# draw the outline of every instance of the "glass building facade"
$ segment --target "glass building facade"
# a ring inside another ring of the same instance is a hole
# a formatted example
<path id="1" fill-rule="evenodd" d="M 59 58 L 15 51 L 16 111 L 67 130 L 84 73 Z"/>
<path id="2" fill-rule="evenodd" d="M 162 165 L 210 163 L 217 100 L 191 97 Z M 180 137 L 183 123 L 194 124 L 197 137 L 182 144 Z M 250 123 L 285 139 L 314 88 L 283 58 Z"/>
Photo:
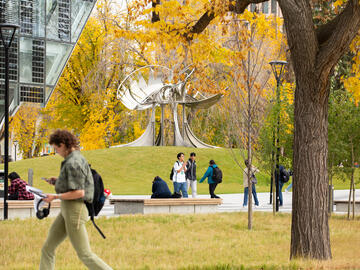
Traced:
<path id="1" fill-rule="evenodd" d="M 19 0 L 17 1 L 12 1 L 12 11 L 18 18 L 17 23 L 20 25 L 10 49 L 9 56 L 10 104 L 9 110 L 11 115 L 16 112 L 18 107 L 21 102 L 29 102 L 41 104 L 42 106 L 46 105 L 69 58 L 97 0 Z M 0 41 L 0 113 L 1 119 L 3 119 L 4 109 L 4 102 L 5 88 L 4 84 L 5 72 L 5 59 L 3 45 Z M 7 18 L 8 11 L 7 6 L 10 0 L 0 0 L 0 23 L 8 23 Z"/>

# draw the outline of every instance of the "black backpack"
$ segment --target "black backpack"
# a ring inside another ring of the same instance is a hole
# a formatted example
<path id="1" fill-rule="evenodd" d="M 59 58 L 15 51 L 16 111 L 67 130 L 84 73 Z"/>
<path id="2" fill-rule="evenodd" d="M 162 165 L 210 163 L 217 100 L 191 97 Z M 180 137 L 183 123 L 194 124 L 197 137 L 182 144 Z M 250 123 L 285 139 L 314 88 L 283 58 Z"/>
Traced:
<path id="1" fill-rule="evenodd" d="M 89 214 L 90 217 L 93 224 L 100 234 L 105 240 L 105 236 L 100 229 L 95 223 L 94 218 L 95 215 L 96 217 L 103 207 L 105 202 L 104 187 L 103 182 L 101 177 L 97 172 L 97 171 L 91 168 L 90 167 L 91 170 L 94 182 L 94 194 L 92 203 L 86 202 L 84 202 L 88 210 Z"/>
<path id="2" fill-rule="evenodd" d="M 287 169 L 282 169 L 284 170 L 281 170 L 280 175 L 281 178 L 280 179 L 283 183 L 287 183 L 288 182 L 290 178 L 290 174 L 289 171 L 285 170 Z"/>
<path id="3" fill-rule="evenodd" d="M 221 183 L 222 181 L 222 173 L 221 169 L 217 166 L 218 167 L 213 167 L 213 171 L 212 180 L 216 182 L 217 183 Z"/>
<path id="4" fill-rule="evenodd" d="M 170 174 L 170 179 L 172 182 L 173 178 L 174 172 L 174 167 L 172 167 Z M 177 160 L 176 162 L 179 164 L 179 163 Z"/>

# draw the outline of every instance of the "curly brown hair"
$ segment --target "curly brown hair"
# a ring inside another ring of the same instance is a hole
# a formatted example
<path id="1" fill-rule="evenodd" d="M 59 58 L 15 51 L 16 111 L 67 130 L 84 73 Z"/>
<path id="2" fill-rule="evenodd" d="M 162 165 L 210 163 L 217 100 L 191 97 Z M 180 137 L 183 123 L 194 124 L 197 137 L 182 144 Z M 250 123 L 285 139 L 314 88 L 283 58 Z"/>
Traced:
<path id="1" fill-rule="evenodd" d="M 76 148 L 78 148 L 78 141 L 77 137 L 70 132 L 66 130 L 61 130 L 59 129 L 54 132 L 54 133 L 50 135 L 49 144 L 51 145 L 56 144 L 54 145 L 60 146 L 61 143 L 63 143 L 67 149 Z"/>

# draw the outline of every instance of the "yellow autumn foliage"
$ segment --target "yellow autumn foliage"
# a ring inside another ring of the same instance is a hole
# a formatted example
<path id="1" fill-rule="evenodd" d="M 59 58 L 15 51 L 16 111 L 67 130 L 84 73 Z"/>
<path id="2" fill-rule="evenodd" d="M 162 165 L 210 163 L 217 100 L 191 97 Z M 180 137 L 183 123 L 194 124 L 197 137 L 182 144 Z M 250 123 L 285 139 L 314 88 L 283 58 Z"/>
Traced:
<path id="1" fill-rule="evenodd" d="M 245 11 L 243 15 L 226 14 L 227 7 L 223 1 L 189 0 L 180 2 L 176 0 L 163 1 L 153 9 L 150 0 L 135 0 L 127 2 L 126 9 L 120 11 L 113 8 L 110 0 L 102 0 L 97 3 L 96 11 L 89 20 L 46 108 L 41 111 L 44 123 L 49 131 L 56 128 L 67 128 L 79 135 L 81 146 L 84 150 L 103 148 L 115 144 L 125 143 L 138 138 L 143 133 L 149 116 L 145 113 L 129 111 L 116 99 L 116 91 L 123 78 L 132 71 L 142 66 L 151 64 L 165 66 L 175 71 L 174 81 L 181 79 L 181 72 L 187 67 L 197 69 L 188 85 L 191 93 L 198 91 L 211 94 L 222 93 L 227 97 L 234 87 L 228 87 L 235 83 L 237 89 L 244 89 L 248 80 L 255 94 L 265 98 L 273 93 L 274 80 L 270 78 L 269 83 L 262 84 L 269 69 L 268 61 L 283 57 L 281 47 L 284 39 L 280 30 L 281 20 Z M 189 30 L 210 6 L 217 16 L 201 34 L 189 36 Z M 257 65 L 264 67 L 260 77 L 253 74 L 248 78 L 244 77 L 244 63 L 249 55 L 257 56 Z M 160 20 L 156 22 L 151 22 L 152 11 L 158 13 Z M 237 29 L 238 25 L 248 21 L 249 29 Z M 240 45 L 235 47 L 229 45 L 236 35 Z M 217 131 L 213 130 L 206 133 L 209 138 L 216 136 Z M 165 110 L 167 119 L 171 118 L 170 110 Z M 219 106 L 217 110 L 225 110 L 226 106 Z"/>
<path id="2" fill-rule="evenodd" d="M 344 85 L 345 89 L 351 93 L 352 93 L 355 103 L 358 104 L 360 100 L 360 37 L 358 34 L 357 36 L 353 41 L 350 46 L 350 49 L 354 56 L 352 60 L 353 62 L 350 72 L 349 76 L 345 77 L 342 78 Z"/>
<path id="3" fill-rule="evenodd" d="M 47 131 L 43 124 L 41 120 L 40 113 L 40 108 L 31 104 L 23 104 L 18 110 L 14 117 L 10 117 L 10 126 L 9 130 L 13 140 L 18 140 L 18 148 L 23 158 L 29 158 L 37 155 L 39 151 L 41 145 L 46 141 L 47 137 Z"/>

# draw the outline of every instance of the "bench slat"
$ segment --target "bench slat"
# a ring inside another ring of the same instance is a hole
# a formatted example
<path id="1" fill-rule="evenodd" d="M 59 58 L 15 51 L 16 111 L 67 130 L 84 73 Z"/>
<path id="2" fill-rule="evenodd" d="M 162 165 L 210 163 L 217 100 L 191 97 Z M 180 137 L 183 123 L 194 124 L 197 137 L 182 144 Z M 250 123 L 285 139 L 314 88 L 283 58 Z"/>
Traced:
<path id="1" fill-rule="evenodd" d="M 182 198 L 180 199 L 112 199 L 110 200 L 110 204 L 121 203 L 121 202 L 128 203 L 139 203 L 150 206 L 151 205 L 218 205 L 222 203 L 222 199 L 205 199 L 199 198 L 195 199 L 187 198 Z"/>
<path id="2" fill-rule="evenodd" d="M 30 208 L 34 208 L 34 201 L 32 200 L 10 200 L 8 201 L 7 201 L 9 210 L 10 209 L 15 209 Z M 60 200 L 53 200 L 51 204 L 51 208 L 54 207 L 56 208 L 60 207 Z M 0 203 L 0 209 L 2 209 L 4 208 L 3 204 L 4 205 L 3 201 L 1 202 Z"/>
<path id="3" fill-rule="evenodd" d="M 335 199 L 334 204 L 348 204 L 348 200 L 336 200 Z M 360 204 L 360 201 L 355 201 L 355 204 Z M 353 201 L 351 201 L 351 204 L 353 204 Z"/>

